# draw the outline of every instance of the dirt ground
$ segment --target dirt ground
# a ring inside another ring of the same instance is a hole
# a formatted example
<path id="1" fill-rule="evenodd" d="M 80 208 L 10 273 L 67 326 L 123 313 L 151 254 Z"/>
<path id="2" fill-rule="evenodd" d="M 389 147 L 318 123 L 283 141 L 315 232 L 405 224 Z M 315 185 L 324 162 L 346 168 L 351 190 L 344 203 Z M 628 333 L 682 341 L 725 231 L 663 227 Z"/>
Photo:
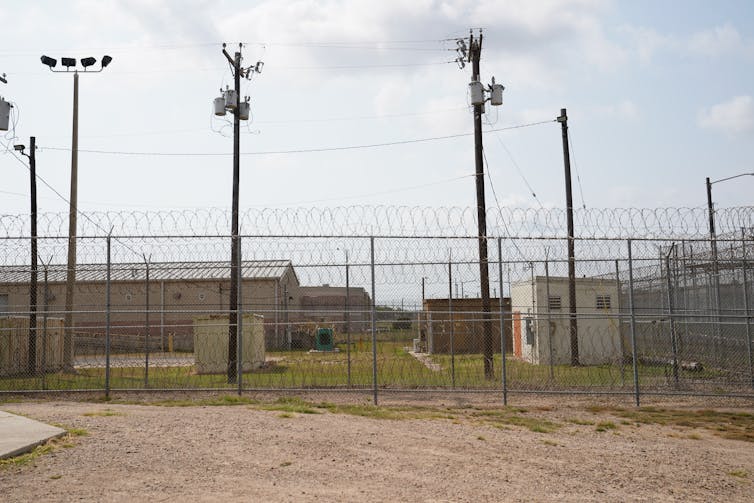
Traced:
<path id="1" fill-rule="evenodd" d="M 350 409 L 316 408 L 273 402 L 272 411 L 251 403 L 231 406 L 192 405 L 179 407 L 57 400 L 0 403 L 0 409 L 71 428 L 85 429 L 88 435 L 68 438 L 64 445 L 23 465 L 0 466 L 0 499 L 8 501 L 512 501 L 751 501 L 754 493 L 754 442 L 720 436 L 722 429 L 681 424 L 651 424 L 632 421 L 610 407 L 594 407 L 585 401 L 563 405 L 562 401 L 540 399 L 521 409 L 457 404 L 441 400 L 418 407 L 396 403 L 385 408 L 386 415 L 367 406 L 365 401 Z M 731 410 L 738 414 L 752 412 L 751 404 Z M 743 434 L 753 434 L 749 422 Z"/>

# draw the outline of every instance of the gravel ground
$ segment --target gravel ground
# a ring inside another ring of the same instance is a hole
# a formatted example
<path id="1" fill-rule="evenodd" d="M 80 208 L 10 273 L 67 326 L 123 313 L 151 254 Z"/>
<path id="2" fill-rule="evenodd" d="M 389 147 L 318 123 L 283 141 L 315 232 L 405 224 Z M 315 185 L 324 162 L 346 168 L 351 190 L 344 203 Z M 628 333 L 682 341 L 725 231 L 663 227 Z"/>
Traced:
<path id="1" fill-rule="evenodd" d="M 0 490 L 5 501 L 414 501 L 751 501 L 754 493 L 754 443 L 720 438 L 712 430 L 649 425 L 625 425 L 607 412 L 591 412 L 579 404 L 551 408 L 540 403 L 522 414 L 527 417 L 558 422 L 562 426 L 551 433 L 538 433 L 522 426 L 495 427 L 462 415 L 454 419 L 376 419 L 337 413 L 305 414 L 263 410 L 245 405 L 170 407 L 65 401 L 30 401 L 0 404 L 1 409 L 71 428 L 85 428 L 90 435 L 74 438 L 72 448 L 60 448 L 23 466 L 0 467 Z M 615 421 L 616 429 L 596 432 L 594 422 Z M 592 424 L 574 424 L 580 417 Z"/>

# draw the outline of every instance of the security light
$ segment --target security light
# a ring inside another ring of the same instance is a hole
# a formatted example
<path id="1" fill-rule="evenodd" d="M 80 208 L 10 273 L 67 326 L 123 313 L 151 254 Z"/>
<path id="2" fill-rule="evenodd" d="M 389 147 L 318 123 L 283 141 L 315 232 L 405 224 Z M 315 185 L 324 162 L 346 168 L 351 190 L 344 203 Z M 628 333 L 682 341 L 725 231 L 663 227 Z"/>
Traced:
<path id="1" fill-rule="evenodd" d="M 81 59 L 81 63 L 84 68 L 88 68 L 96 63 L 96 59 L 93 57 L 86 57 L 88 58 L 83 58 Z"/>
<path id="2" fill-rule="evenodd" d="M 76 59 L 74 58 L 67 58 L 63 57 L 65 58 L 61 58 L 61 62 L 62 66 L 64 66 L 68 68 L 74 66 L 76 66 Z"/>
<path id="3" fill-rule="evenodd" d="M 106 55 L 102 57 L 101 64 L 102 68 L 103 68 L 107 67 L 112 60 L 112 57 L 108 56 L 110 55 Z"/>
<path id="4" fill-rule="evenodd" d="M 17 144 L 15 145 L 14 146 L 14 150 L 22 152 L 25 148 L 25 146 L 21 144 Z"/>
<path id="5" fill-rule="evenodd" d="M 261 73 L 264 65 L 264 62 L 262 61 L 258 61 L 255 66 L 254 71 L 257 73 Z"/>
<path id="6" fill-rule="evenodd" d="M 45 55 L 44 55 L 42 56 L 41 57 L 41 62 L 46 65 L 51 69 L 55 67 L 57 64 L 57 60 L 53 58 L 51 58 Z"/>

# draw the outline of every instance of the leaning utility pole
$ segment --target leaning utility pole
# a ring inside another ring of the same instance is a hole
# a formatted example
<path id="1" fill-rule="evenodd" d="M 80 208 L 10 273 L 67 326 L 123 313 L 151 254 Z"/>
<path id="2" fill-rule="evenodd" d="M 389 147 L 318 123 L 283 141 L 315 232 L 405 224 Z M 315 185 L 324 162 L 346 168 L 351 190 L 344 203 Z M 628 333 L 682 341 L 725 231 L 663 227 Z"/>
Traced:
<path id="1" fill-rule="evenodd" d="M 563 152 L 565 172 L 566 198 L 568 245 L 568 274 L 569 302 L 571 365 L 575 366 L 579 366 L 579 355 L 577 321 L 576 291 L 575 284 L 575 248 L 571 176 L 567 118 L 566 108 L 563 108 L 557 121 L 561 123 Z"/>
<path id="2" fill-rule="evenodd" d="M 254 66 L 246 68 L 241 67 L 242 60 L 241 49 L 243 44 L 239 44 L 239 49 L 232 58 L 225 49 L 226 45 L 224 42 L 222 51 L 231 66 L 234 77 L 234 91 L 226 90 L 223 96 L 214 100 L 215 115 L 224 116 L 226 110 L 231 110 L 234 118 L 233 123 L 234 127 L 232 208 L 231 238 L 230 285 L 229 298 L 229 328 L 227 378 L 229 384 L 237 382 L 238 356 L 237 352 L 238 338 L 238 298 L 240 285 L 239 264 L 238 258 L 240 254 L 239 225 L 239 188 L 240 166 L 240 120 L 249 120 L 249 105 L 248 98 L 242 103 L 240 99 L 240 80 L 242 76 L 248 79 L 253 72 L 260 73 L 263 64 L 259 62 Z"/>
<path id="3" fill-rule="evenodd" d="M 493 105 L 502 105 L 502 85 L 493 83 L 486 91 L 480 81 L 480 61 L 483 37 L 480 29 L 478 38 L 475 38 L 473 32 L 470 32 L 467 61 L 472 63 L 472 77 L 470 85 L 471 99 L 473 107 L 474 121 L 475 156 L 475 170 L 478 234 L 479 265 L 480 275 L 480 286 L 482 305 L 483 341 L 484 375 L 486 379 L 494 379 L 493 354 L 494 350 L 490 304 L 487 235 L 486 222 L 486 208 L 484 184 L 483 150 L 481 117 L 484 112 L 484 92 L 488 91 L 491 95 L 490 100 Z M 458 44 L 458 50 L 462 57 L 466 50 L 465 43 L 459 39 Z M 458 62 L 463 67 L 462 59 Z"/>

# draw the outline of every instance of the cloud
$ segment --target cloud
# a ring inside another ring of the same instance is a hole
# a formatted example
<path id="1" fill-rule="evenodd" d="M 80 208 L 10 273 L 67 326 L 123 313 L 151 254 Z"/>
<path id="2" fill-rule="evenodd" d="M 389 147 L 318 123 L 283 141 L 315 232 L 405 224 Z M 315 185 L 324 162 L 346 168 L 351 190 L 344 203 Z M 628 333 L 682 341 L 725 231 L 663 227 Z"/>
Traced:
<path id="1" fill-rule="evenodd" d="M 650 63 L 657 54 L 668 53 L 675 55 L 690 56 L 707 58 L 733 54 L 754 54 L 754 41 L 745 39 L 732 24 L 726 24 L 699 31 L 686 36 L 661 33 L 654 29 L 647 27 L 625 26 L 620 27 L 618 31 L 629 38 L 629 50 L 635 54 L 642 63 Z"/>
<path id="2" fill-rule="evenodd" d="M 728 101 L 711 106 L 710 108 L 701 110 L 698 115 L 697 123 L 701 128 L 715 130 L 730 134 L 738 134 L 748 132 L 754 130 L 754 101 L 750 95 L 743 95 L 737 96 Z"/>
<path id="3" fill-rule="evenodd" d="M 751 49 L 751 43 L 747 43 L 733 26 L 728 24 L 696 33 L 689 38 L 688 46 L 691 51 L 704 56 L 713 57 L 742 50 Z"/>

